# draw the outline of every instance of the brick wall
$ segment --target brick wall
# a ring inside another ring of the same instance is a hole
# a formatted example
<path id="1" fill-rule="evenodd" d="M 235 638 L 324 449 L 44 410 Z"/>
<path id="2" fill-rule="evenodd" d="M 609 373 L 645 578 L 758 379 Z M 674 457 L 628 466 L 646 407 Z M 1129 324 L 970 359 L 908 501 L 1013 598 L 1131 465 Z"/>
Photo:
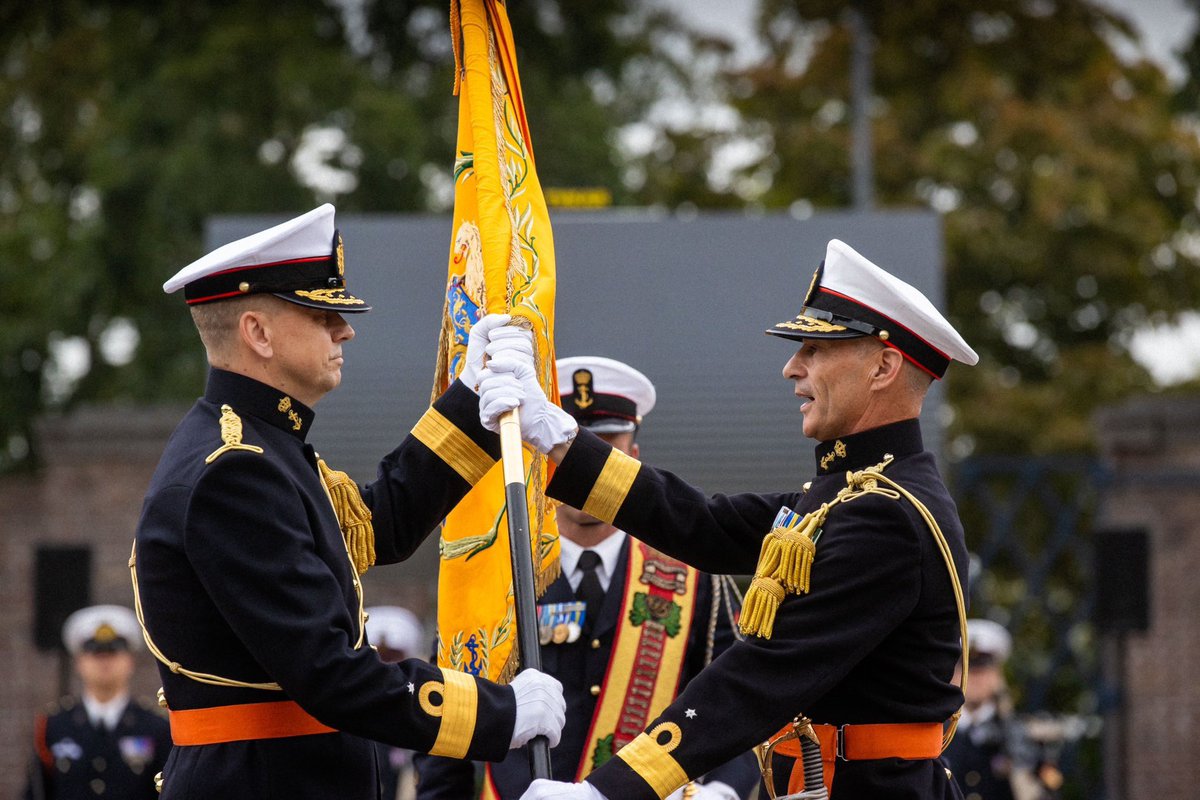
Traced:
<path id="1" fill-rule="evenodd" d="M 58 697 L 62 671 L 69 669 L 58 654 L 37 651 L 33 639 L 35 551 L 39 545 L 91 546 L 91 603 L 114 603 L 132 606 L 132 593 L 127 562 L 145 490 L 167 438 L 187 407 L 143 408 L 108 407 L 85 409 L 42 424 L 39 438 L 43 464 L 35 474 L 0 478 L 0 639 L 4 644 L 4 680 L 0 682 L 0 798 L 18 797 L 31 751 L 33 715 Z M 391 567 L 372 569 L 364 578 L 367 604 L 404 604 L 425 620 L 431 636 L 437 553 L 434 534 L 410 561 Z M 139 658 L 133 693 L 151 701 L 160 685 L 152 658 L 143 651 Z"/>
<path id="2" fill-rule="evenodd" d="M 1161 800 L 1195 797 L 1200 780 L 1200 581 L 1200 408 L 1200 397 L 1143 398 L 1105 411 L 1097 417 L 1096 426 L 1105 459 L 1117 474 L 1104 504 L 1103 519 L 1108 525 L 1146 528 L 1150 542 L 1149 586 L 1150 631 L 1127 636 L 1123 668 L 1126 681 L 1124 735 L 1113 741 L 1122 741 L 1119 753 L 1109 749 L 1110 798 L 1157 798 Z M 1117 794 L 1117 784 L 1124 782 L 1125 793 Z"/>

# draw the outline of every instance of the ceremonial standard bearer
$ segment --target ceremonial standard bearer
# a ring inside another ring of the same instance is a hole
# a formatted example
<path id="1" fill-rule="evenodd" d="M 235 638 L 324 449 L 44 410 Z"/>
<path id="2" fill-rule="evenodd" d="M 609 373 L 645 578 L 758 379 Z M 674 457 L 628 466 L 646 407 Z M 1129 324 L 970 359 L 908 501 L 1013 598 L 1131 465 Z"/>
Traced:
<path id="1" fill-rule="evenodd" d="M 514 347 L 529 355 L 528 339 L 486 333 L 508 320 L 503 316 L 484 317 L 472 332 L 463 381 L 454 383 L 418 421 L 404 441 L 380 462 L 376 482 L 362 487 L 327 466 L 306 441 L 317 401 L 340 383 L 345 346 L 355 334 L 343 314 L 369 310 L 346 286 L 343 248 L 330 204 L 223 247 L 186 267 L 165 284 L 165 291 L 183 290 L 210 361 L 207 388 L 172 435 L 148 488 L 130 564 L 145 639 L 159 666 L 175 746 L 164 769 L 163 800 L 190 798 L 378 798 L 381 772 L 371 741 L 459 757 L 496 760 L 537 734 L 557 741 L 565 707 L 558 681 L 532 670 L 505 687 L 414 659 L 386 664 L 369 645 L 360 575 L 372 564 L 405 559 L 498 457 L 499 438 L 480 427 L 473 377 L 487 351 L 496 356 Z"/>
<path id="2" fill-rule="evenodd" d="M 141 649 L 141 636 L 135 616 L 128 608 L 116 605 L 98 605 L 77 610 L 64 622 L 62 638 L 81 682 L 81 695 L 63 698 L 52 710 L 35 721 L 34 757 L 24 800 L 83 800 L 87 798 L 116 798 L 120 800 L 152 800 L 157 797 L 154 777 L 166 760 L 172 745 L 166 720 L 156 709 L 147 708 L 130 694 L 130 683 L 135 670 L 134 652 Z"/>
<path id="3" fill-rule="evenodd" d="M 813 752 L 805 798 L 827 784 L 834 798 L 947 798 L 961 796 L 939 757 L 963 698 L 952 678 L 966 632 L 960 585 L 967 573 L 967 556 L 957 512 L 930 454 L 922 446 L 918 417 L 930 381 L 942 377 L 953 359 L 973 365 L 978 357 L 925 296 L 835 239 L 808 286 L 799 315 L 767 331 L 802 344 L 782 370 L 802 402 L 803 432 L 817 441 L 814 479 L 795 492 L 708 496 L 668 472 L 649 468 L 574 425 L 535 388 L 526 357 L 499 358 L 481 374 L 481 405 L 486 426 L 503 407 L 519 402 L 523 436 L 559 464 L 548 492 L 701 569 L 755 574 L 739 621 L 747 639 L 734 645 L 691 682 L 668 708 L 582 785 L 535 781 L 526 798 L 663 798 L 691 778 L 772 737 L 788 739 L 763 755 L 770 792 L 801 792 L 806 775 L 780 754 Z"/>
<path id="4" fill-rule="evenodd" d="M 607 521 L 568 505 L 556 509 L 561 545 L 562 574 L 549 586 L 538 607 L 543 670 L 562 681 L 567 704 L 567 721 L 559 746 L 550 751 L 554 776 L 581 780 L 637 735 L 713 657 L 728 649 L 735 639 L 731 619 L 738 606 L 721 578 L 701 573 L 631 537 Z M 562 406 L 582 427 L 623 453 L 638 458 L 641 450 L 636 437 L 642 421 L 656 403 L 655 387 L 641 372 L 624 363 L 603 357 L 570 357 L 556 361 Z M 471 762 L 424 755 L 418 758 L 418 800 L 462 800 L 474 795 L 475 771 Z M 736 800 L 749 796 L 759 782 L 753 755 L 748 752 L 712 770 L 688 791 L 697 800 Z M 517 800 L 532 783 L 528 759 L 514 750 L 505 760 L 485 767 L 483 799 Z"/>

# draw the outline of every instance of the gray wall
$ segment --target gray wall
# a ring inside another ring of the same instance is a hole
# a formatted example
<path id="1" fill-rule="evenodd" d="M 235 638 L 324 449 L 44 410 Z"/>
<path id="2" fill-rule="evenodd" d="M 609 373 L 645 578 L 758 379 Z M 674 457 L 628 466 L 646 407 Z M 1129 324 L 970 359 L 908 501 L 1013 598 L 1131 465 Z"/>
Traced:
<path id="1" fill-rule="evenodd" d="M 701 214 L 687 219 L 640 211 L 558 212 L 553 220 L 558 270 L 557 337 L 558 355 L 602 355 L 623 360 L 644 371 L 657 386 L 659 404 L 644 424 L 640 439 L 645 460 L 676 472 L 708 491 L 787 490 L 813 476 L 812 444 L 803 437 L 798 405 L 780 371 L 794 344 L 763 334 L 768 326 L 795 315 L 829 238 L 841 238 L 942 305 L 942 243 L 939 217 L 929 212 L 821 213 L 801 221 L 785 215 Z M 345 240 L 349 286 L 375 306 L 371 313 L 350 316 L 359 337 L 347 347 L 342 387 L 322 401 L 310 439 L 328 461 L 363 482 L 372 479 L 377 459 L 403 437 L 429 402 L 452 224 L 447 216 L 343 216 L 337 219 Z M 210 226 L 206 241 L 211 248 L 283 220 L 273 217 L 217 218 Z M 925 410 L 926 444 L 937 451 L 939 388 Z"/>

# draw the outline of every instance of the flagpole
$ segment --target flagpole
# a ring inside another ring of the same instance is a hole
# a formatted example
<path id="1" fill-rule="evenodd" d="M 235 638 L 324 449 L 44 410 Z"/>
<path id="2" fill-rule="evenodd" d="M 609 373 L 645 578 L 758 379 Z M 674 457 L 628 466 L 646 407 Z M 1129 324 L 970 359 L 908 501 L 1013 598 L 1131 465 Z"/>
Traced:
<path id="1" fill-rule="evenodd" d="M 508 523 L 518 647 L 521 669 L 541 669 L 540 646 L 538 634 L 535 587 L 524 466 L 523 449 L 517 408 L 501 416 L 499 426 Z M 538 735 L 528 743 L 531 771 L 534 778 L 551 779 L 551 769 L 548 738 Z"/>

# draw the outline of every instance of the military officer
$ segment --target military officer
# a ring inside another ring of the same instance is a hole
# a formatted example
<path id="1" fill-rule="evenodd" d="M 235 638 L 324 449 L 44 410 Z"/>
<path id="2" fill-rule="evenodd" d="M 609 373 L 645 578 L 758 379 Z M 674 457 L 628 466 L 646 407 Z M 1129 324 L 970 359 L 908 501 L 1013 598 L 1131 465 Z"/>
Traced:
<path id="1" fill-rule="evenodd" d="M 561 543 L 562 574 L 547 589 L 539 604 L 543 669 L 562 681 L 567 702 L 567 721 L 560 744 L 550 752 L 554 776 L 583 778 L 641 731 L 687 681 L 735 641 L 730 615 L 736 608 L 736 599 L 724 604 L 726 585 L 648 547 L 604 520 L 576 508 L 560 504 L 556 514 Z M 655 387 L 644 374 L 623 362 L 601 357 L 571 357 L 556 361 L 562 406 L 585 429 L 634 459 L 641 454 L 636 438 L 641 422 L 656 403 Z M 475 773 L 471 762 L 427 756 L 417 758 L 419 800 L 459 800 L 473 796 Z M 711 800 L 737 800 L 751 794 L 760 780 L 753 756 L 749 751 L 714 769 L 690 789 L 689 797 Z M 526 755 L 512 751 L 506 760 L 485 767 L 483 797 L 517 800 L 533 781 Z M 642 609 L 649 609 L 655 624 L 648 624 Z"/>
<path id="2" fill-rule="evenodd" d="M 77 610 L 65 621 L 62 637 L 81 682 L 81 696 L 64 698 L 53 711 L 35 721 L 35 757 L 25 800 L 78 800 L 84 798 L 117 798 L 121 800 L 149 800 L 157 797 L 153 776 L 162 768 L 172 744 L 166 720 L 130 696 L 130 684 L 135 668 L 133 651 L 141 648 L 141 637 L 133 611 L 118 605 L 99 605 Z"/>
<path id="3" fill-rule="evenodd" d="M 568 504 L 577 505 L 701 569 L 756 573 L 745 599 L 740 624 L 746 636 L 688 684 L 678 698 L 637 737 L 580 785 L 536 780 L 525 798 L 664 798 L 686 780 L 767 739 L 802 734 L 804 743 L 780 740 L 775 755 L 820 745 L 811 781 L 828 784 L 834 798 L 937 798 L 961 796 L 939 758 L 963 697 L 952 677 L 966 631 L 960 584 L 967 578 L 967 554 L 956 510 L 931 454 L 923 449 L 918 417 L 930 381 L 943 377 L 952 359 L 973 365 L 978 356 L 925 297 L 845 244 L 833 239 L 803 298 L 801 313 L 767 332 L 801 344 L 782 370 L 800 400 L 804 435 L 816 440 L 815 478 L 798 492 L 708 496 L 671 474 L 645 466 L 575 425 L 535 390 L 526 356 L 498 359 L 481 375 L 481 407 L 494 414 L 519 401 L 523 436 L 559 464 L 547 493 Z M 772 792 L 798 792 L 806 783 L 803 769 L 789 768 L 790 758 L 766 758 Z"/>
<path id="4" fill-rule="evenodd" d="M 211 366 L 205 391 L 171 436 L 148 489 L 130 562 L 135 597 L 149 650 L 157 658 L 175 747 L 164 769 L 162 798 L 379 798 L 379 769 L 372 741 L 459 757 L 498 759 L 537 734 L 557 741 L 565 707 L 557 680 L 527 670 L 505 687 L 413 659 L 387 664 L 368 645 L 361 574 L 374 563 L 394 563 L 407 557 L 498 457 L 499 439 L 479 426 L 473 376 L 486 354 L 529 347 L 527 338 L 498 334 L 486 345 L 488 331 L 508 321 L 502 315 L 480 319 L 466 352 L 466 384 L 457 381 L 429 408 L 398 447 L 380 461 L 377 481 L 361 487 L 326 465 L 306 440 L 319 399 L 339 384 L 347 345 L 355 334 L 344 314 L 369 310 L 365 302 L 347 291 L 343 247 L 328 205 L 220 248 L 183 269 L 163 286 L 166 292 L 183 290 Z"/>

